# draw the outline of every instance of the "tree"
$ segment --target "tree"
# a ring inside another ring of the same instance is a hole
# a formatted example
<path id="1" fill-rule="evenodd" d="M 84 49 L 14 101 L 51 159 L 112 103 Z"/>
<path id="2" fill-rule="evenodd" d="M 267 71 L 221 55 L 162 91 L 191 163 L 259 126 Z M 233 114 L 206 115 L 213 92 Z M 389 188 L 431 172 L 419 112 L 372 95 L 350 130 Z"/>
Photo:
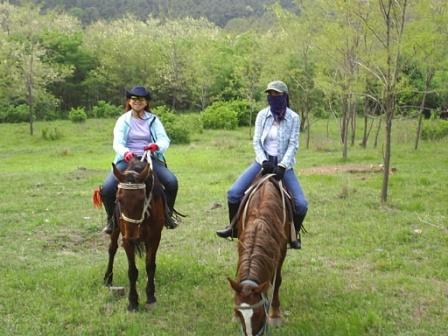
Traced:
<path id="1" fill-rule="evenodd" d="M 378 7 L 370 7 L 370 1 L 363 4 L 375 15 L 367 16 L 360 16 L 366 26 L 370 32 L 371 38 L 375 39 L 378 44 L 378 48 L 369 57 L 365 56 L 368 61 L 364 62 L 364 66 L 371 73 L 375 75 L 378 79 L 382 86 L 382 91 L 381 96 L 378 100 L 385 115 L 385 148 L 383 160 L 384 172 L 381 193 L 381 203 L 387 202 L 389 181 L 392 145 L 392 123 L 396 106 L 397 86 L 399 78 L 401 62 L 402 43 L 405 25 L 407 20 L 406 16 L 408 4 L 408 0 L 377 0 Z M 368 68 L 365 64 L 372 64 Z"/>
<path id="2" fill-rule="evenodd" d="M 340 97 L 340 104 L 341 116 L 340 120 L 341 140 L 343 146 L 342 153 L 343 160 L 347 160 L 348 156 L 349 133 L 351 130 L 352 136 L 352 144 L 354 143 L 356 124 L 356 104 L 363 80 L 360 75 L 359 66 L 359 60 L 362 54 L 361 40 L 365 33 L 365 27 L 360 21 L 355 13 L 358 11 L 365 11 L 362 7 L 362 2 L 356 1 L 348 2 L 344 0 L 328 1 L 324 0 L 320 16 L 325 18 L 322 31 L 317 40 L 319 58 L 320 80 L 319 84 L 326 93 L 331 96 L 336 95 Z"/>
<path id="3" fill-rule="evenodd" d="M 3 16 L 2 28 L 7 30 L 0 32 L 5 36 L 9 52 L 8 57 L 6 61 L 9 67 L 9 96 L 13 99 L 19 100 L 24 96 L 29 108 L 29 114 L 30 134 L 33 135 L 33 123 L 35 116 L 34 107 L 38 102 L 54 100 L 54 97 L 47 92 L 47 84 L 60 80 L 70 73 L 70 69 L 65 67 L 61 67 L 43 62 L 47 51 L 40 43 L 40 36 L 44 30 L 49 29 L 50 23 L 54 24 L 56 22 L 52 18 L 53 13 L 49 13 L 46 17 L 41 16 L 39 12 L 39 7 L 30 4 L 23 7 L 15 7 L 8 4 L 2 4 L 0 8 L 0 12 L 9 14 Z"/>
<path id="4" fill-rule="evenodd" d="M 405 47 L 404 50 L 406 55 L 415 65 L 423 77 L 423 87 L 416 88 L 421 94 L 421 101 L 418 116 L 418 121 L 414 149 L 418 149 L 422 126 L 422 121 L 425 110 L 428 93 L 432 90 L 432 85 L 433 79 L 437 72 L 446 71 L 448 67 L 446 56 L 448 52 L 448 41 L 446 25 L 448 21 L 448 3 L 432 0 L 428 6 L 428 1 L 420 1 L 413 9 L 413 15 L 415 18 L 408 26 L 408 33 L 404 42 Z"/>

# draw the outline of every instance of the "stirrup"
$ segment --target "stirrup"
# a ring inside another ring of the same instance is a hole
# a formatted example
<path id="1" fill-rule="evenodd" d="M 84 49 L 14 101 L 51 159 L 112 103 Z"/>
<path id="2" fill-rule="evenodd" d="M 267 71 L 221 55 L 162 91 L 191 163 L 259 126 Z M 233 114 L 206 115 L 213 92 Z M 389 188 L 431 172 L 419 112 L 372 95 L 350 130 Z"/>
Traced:
<path id="1" fill-rule="evenodd" d="M 290 241 L 290 248 L 293 249 L 300 249 L 302 248 L 301 243 L 301 239 L 300 232 L 297 236 L 296 240 L 292 241 Z"/>
<path id="2" fill-rule="evenodd" d="M 109 218 L 107 221 L 107 223 L 105 227 L 104 227 L 102 231 L 107 234 L 112 234 L 114 227 L 114 223 L 112 222 L 114 222 L 113 218 Z"/>
<path id="3" fill-rule="evenodd" d="M 217 236 L 223 238 L 236 238 L 238 237 L 236 229 L 234 229 L 230 226 L 227 226 L 225 229 L 219 230 L 216 231 Z"/>
<path id="4" fill-rule="evenodd" d="M 166 220 L 165 225 L 167 229 L 175 229 L 179 224 L 179 220 L 178 216 L 176 216 L 174 212 L 170 212 L 166 218 Z"/>

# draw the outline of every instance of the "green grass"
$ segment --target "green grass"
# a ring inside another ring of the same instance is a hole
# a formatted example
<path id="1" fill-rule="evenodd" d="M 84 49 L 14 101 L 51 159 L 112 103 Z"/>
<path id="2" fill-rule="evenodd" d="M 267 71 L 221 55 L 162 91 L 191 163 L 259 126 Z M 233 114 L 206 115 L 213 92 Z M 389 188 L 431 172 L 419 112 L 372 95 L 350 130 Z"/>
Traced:
<path id="1" fill-rule="evenodd" d="M 105 222 L 104 211 L 92 208 L 91 191 L 101 183 L 108 172 L 113 155 L 111 147 L 113 120 L 89 120 L 83 125 L 64 121 L 36 123 L 33 138 L 28 133 L 28 124 L 0 124 L 0 215 L 0 335 L 230 335 L 239 333 L 239 326 L 232 322 L 232 292 L 225 277 L 234 277 L 237 259 L 236 244 L 216 237 L 213 231 L 227 224 L 226 191 L 234 180 L 253 158 L 248 128 L 235 131 L 206 131 L 193 135 L 191 145 L 172 145 L 167 154 L 168 163 L 179 179 L 180 187 L 177 208 L 188 216 L 177 230 L 164 230 L 158 257 L 156 279 L 157 306 L 149 311 L 142 309 L 136 313 L 127 313 L 127 298 L 113 298 L 101 282 L 107 263 L 107 237 L 100 232 Z M 297 156 L 300 180 L 311 206 L 305 223 L 309 233 L 303 237 L 303 251 L 289 251 L 283 270 L 283 283 L 280 294 L 285 323 L 281 328 L 271 330 L 273 335 L 448 335 L 448 141 L 422 142 L 418 151 L 413 150 L 414 121 L 395 121 L 392 166 L 397 169 L 390 179 L 389 200 L 386 206 L 380 206 L 381 173 L 301 174 L 301 168 L 350 164 L 378 165 L 382 163 L 382 144 L 364 149 L 357 144 L 349 149 L 349 161 L 343 162 L 335 123 L 330 121 L 330 136 L 326 137 L 326 120 L 313 123 L 310 149 L 302 147 Z M 127 264 L 124 252 L 120 247 L 115 264 L 115 284 L 127 286 Z M 63 136 L 54 142 L 41 137 L 44 128 L 57 128 Z M 140 275 L 138 287 L 142 303 L 144 299 L 144 261 L 138 260 Z"/>

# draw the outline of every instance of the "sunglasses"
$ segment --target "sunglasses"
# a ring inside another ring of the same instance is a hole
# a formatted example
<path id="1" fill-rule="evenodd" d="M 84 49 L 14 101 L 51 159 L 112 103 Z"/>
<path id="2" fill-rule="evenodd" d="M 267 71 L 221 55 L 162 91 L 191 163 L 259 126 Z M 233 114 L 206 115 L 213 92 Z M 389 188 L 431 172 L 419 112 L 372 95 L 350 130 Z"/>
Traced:
<path id="1" fill-rule="evenodd" d="M 129 98 L 133 101 L 144 101 L 147 99 L 144 97 L 132 96 Z"/>

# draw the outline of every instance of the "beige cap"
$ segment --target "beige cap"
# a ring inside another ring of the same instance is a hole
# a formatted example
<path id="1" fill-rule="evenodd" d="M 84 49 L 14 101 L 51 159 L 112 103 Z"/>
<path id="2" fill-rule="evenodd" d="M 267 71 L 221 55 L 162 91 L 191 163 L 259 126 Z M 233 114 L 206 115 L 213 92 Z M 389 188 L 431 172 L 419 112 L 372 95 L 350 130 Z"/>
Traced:
<path id="1" fill-rule="evenodd" d="M 286 84 L 282 81 L 278 80 L 274 81 L 273 81 L 268 84 L 266 89 L 265 92 L 272 90 L 282 93 L 288 93 L 288 88 Z"/>

